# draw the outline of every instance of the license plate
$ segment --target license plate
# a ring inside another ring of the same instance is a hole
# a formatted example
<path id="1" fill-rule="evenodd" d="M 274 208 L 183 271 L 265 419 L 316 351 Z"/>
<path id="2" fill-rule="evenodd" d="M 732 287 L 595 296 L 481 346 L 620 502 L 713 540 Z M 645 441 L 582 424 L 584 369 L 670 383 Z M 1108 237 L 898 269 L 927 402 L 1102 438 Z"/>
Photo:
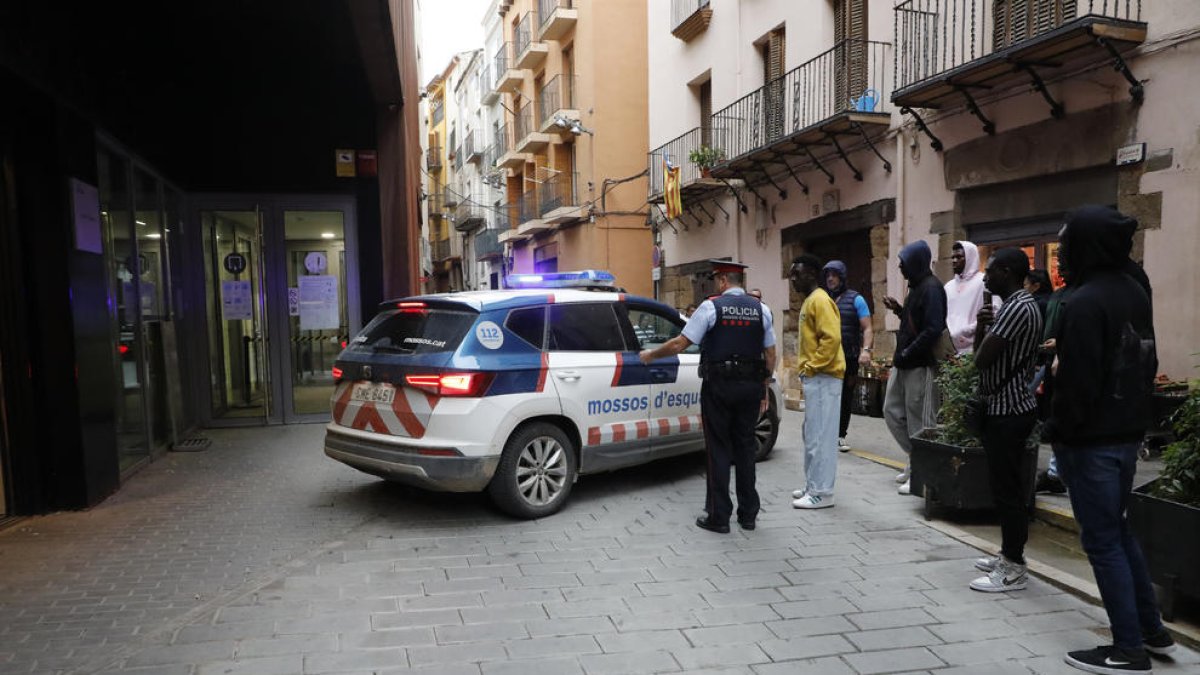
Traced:
<path id="1" fill-rule="evenodd" d="M 353 386 L 351 400 L 359 401 L 390 404 L 393 402 L 395 394 L 395 387 L 389 384 L 379 383 L 358 383 Z"/>

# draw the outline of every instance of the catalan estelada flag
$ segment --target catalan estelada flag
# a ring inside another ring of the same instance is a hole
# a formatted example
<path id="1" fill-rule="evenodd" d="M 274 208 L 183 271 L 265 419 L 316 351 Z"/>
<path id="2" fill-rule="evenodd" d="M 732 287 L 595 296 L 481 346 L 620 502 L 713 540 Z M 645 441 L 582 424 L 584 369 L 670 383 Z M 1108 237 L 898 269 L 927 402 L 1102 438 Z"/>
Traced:
<path id="1" fill-rule="evenodd" d="M 666 214 L 668 219 L 673 219 L 679 217 L 682 212 L 680 175 L 680 168 L 676 166 L 672 166 L 670 162 L 664 160 L 664 199 L 666 207 Z"/>

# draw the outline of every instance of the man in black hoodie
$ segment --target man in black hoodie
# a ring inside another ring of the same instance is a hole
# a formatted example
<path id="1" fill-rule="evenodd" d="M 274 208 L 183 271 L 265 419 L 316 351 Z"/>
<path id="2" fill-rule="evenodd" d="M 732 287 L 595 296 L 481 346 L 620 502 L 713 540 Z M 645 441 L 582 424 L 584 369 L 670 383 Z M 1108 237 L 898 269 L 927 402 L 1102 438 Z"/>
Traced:
<path id="1" fill-rule="evenodd" d="M 1060 235 L 1061 252 L 1076 288 L 1061 313 L 1051 414 L 1043 434 L 1053 443 L 1060 474 L 1066 483 L 1085 552 L 1088 556 L 1112 627 L 1113 645 L 1068 653 L 1066 663 L 1091 673 L 1151 672 L 1146 652 L 1165 654 L 1175 648 L 1169 633 L 1163 627 L 1143 554 L 1127 525 L 1125 514 L 1139 451 L 1150 417 L 1150 401 L 1157 364 L 1148 278 L 1128 258 L 1137 221 L 1105 206 L 1086 206 L 1069 213 Z"/>
<path id="2" fill-rule="evenodd" d="M 936 364 L 935 348 L 946 325 L 946 294 L 941 282 L 931 273 L 932 252 L 924 240 L 918 240 L 905 246 L 899 254 L 901 274 L 908 280 L 910 289 L 903 305 L 890 296 L 883 299 L 884 305 L 899 316 L 901 324 L 896 336 L 897 343 L 884 403 L 884 417 L 889 430 L 905 453 L 911 455 L 911 436 L 936 424 L 936 395 L 933 390 Z M 907 467 L 897 478 L 900 494 L 910 494 L 909 471 Z"/>

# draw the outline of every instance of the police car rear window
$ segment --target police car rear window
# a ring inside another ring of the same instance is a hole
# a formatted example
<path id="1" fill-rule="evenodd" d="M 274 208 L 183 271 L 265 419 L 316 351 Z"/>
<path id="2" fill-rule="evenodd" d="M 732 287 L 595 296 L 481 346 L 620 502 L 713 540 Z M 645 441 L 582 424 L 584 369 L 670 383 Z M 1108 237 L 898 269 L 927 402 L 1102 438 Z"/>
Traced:
<path id="1" fill-rule="evenodd" d="M 455 350 L 458 346 L 478 315 L 472 312 L 441 309 L 425 309 L 417 311 L 400 309 L 381 313 L 374 318 L 352 342 L 349 350 L 359 352 L 381 352 L 409 354 L 435 353 Z"/>

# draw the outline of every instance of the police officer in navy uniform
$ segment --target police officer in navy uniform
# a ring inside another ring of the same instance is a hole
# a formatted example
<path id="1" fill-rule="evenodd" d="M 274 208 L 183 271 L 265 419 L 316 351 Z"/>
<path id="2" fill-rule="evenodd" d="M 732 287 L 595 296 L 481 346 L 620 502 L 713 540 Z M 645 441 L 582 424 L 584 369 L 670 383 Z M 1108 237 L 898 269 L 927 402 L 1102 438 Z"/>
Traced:
<path id="1" fill-rule="evenodd" d="M 733 507 L 729 492 L 731 466 L 736 467 L 737 519 L 743 529 L 753 530 L 761 504 L 755 486 L 756 443 L 754 429 L 759 416 L 768 404 L 768 386 L 772 379 L 776 355 L 771 315 L 759 300 L 747 294 L 742 287 L 746 265 L 726 260 L 709 260 L 720 294 L 703 302 L 689 319 L 681 334 L 656 348 L 644 350 L 638 356 L 647 365 L 657 359 L 676 355 L 694 344 L 701 344 L 700 375 L 703 379 L 701 394 L 702 417 L 708 456 L 706 515 L 696 520 L 697 527 L 719 533 L 728 533 Z"/>

